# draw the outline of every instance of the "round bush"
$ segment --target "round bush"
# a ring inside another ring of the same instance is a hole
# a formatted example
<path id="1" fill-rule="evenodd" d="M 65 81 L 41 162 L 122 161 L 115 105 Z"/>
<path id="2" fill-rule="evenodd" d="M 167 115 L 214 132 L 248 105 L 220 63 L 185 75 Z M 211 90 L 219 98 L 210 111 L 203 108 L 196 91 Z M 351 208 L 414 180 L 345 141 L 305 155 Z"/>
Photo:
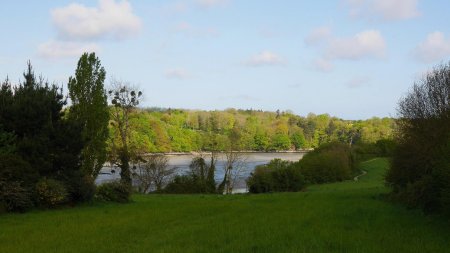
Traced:
<path id="1" fill-rule="evenodd" d="M 63 183 L 53 179 L 42 178 L 36 185 L 36 191 L 38 199 L 40 205 L 46 207 L 55 207 L 65 203 L 68 201 L 68 193 L 66 188 Z"/>
<path id="2" fill-rule="evenodd" d="M 93 177 L 89 176 L 74 176 L 69 179 L 67 183 L 68 191 L 70 196 L 70 200 L 74 202 L 87 202 L 92 200 L 96 192 L 96 186 Z"/>
<path id="3" fill-rule="evenodd" d="M 118 181 L 115 181 L 111 182 L 105 183 L 97 187 L 96 197 L 98 200 L 105 201 L 109 201 L 123 203 L 127 202 L 130 200 L 131 192 L 131 187 L 128 186 Z"/>
<path id="4" fill-rule="evenodd" d="M 5 211 L 12 212 L 23 212 L 33 207 L 33 203 L 31 199 L 31 195 L 29 190 L 25 188 L 18 182 L 14 181 L 10 182 L 0 181 L 0 209 L 4 209 Z"/>
<path id="5" fill-rule="evenodd" d="M 307 154 L 295 165 L 300 168 L 300 171 L 304 176 L 308 183 L 322 183 L 333 182 L 351 179 L 355 171 L 355 168 L 350 147 L 348 145 L 339 143 L 331 143 L 322 146 Z"/>
<path id="6" fill-rule="evenodd" d="M 293 192 L 303 190 L 306 186 L 304 178 L 299 169 L 295 167 L 292 163 L 278 159 L 273 159 L 269 164 L 265 165 L 258 166 L 255 170 L 247 180 L 247 185 L 250 193 L 280 192 Z"/>

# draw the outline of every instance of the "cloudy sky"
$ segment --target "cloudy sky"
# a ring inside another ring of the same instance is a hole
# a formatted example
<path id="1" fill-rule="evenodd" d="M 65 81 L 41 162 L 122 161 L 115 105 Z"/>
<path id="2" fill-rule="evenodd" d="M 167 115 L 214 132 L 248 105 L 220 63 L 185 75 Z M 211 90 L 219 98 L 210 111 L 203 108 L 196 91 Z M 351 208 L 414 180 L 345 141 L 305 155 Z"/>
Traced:
<path id="1" fill-rule="evenodd" d="M 299 115 L 326 113 L 346 119 L 362 119 L 372 117 L 396 116 L 396 103 L 407 92 L 411 85 L 434 66 L 450 60 L 450 0 L 357 0 L 311 1 L 212 0 L 138 1 L 112 0 L 86 1 L 79 0 L 39 1 L 7 1 L 2 2 L 0 53 L 0 77 L 19 82 L 27 60 L 31 60 L 37 73 L 61 85 L 66 85 L 69 76 L 73 75 L 79 55 L 85 51 L 95 51 L 105 67 L 109 81 L 112 77 L 139 85 L 145 93 L 144 106 L 201 109 L 249 108 L 268 110 L 291 110 Z"/>

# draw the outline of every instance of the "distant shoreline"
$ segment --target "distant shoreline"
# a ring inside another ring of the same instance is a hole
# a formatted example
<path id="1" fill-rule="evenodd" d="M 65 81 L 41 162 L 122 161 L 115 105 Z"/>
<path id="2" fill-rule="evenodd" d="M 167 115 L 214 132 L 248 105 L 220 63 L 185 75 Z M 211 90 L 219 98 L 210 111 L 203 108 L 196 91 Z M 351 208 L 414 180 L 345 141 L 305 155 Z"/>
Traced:
<path id="1" fill-rule="evenodd" d="M 233 151 L 231 152 L 238 153 L 261 153 L 268 154 L 287 153 L 307 153 L 313 150 L 314 149 L 306 149 L 302 150 L 297 150 L 293 151 L 289 150 L 275 151 Z M 209 151 L 201 152 L 192 151 L 190 152 L 169 152 L 151 153 L 147 153 L 142 156 L 159 155 L 195 155 L 204 154 L 209 155 L 213 153 Z M 228 151 L 217 151 L 217 153 L 225 153 Z"/>

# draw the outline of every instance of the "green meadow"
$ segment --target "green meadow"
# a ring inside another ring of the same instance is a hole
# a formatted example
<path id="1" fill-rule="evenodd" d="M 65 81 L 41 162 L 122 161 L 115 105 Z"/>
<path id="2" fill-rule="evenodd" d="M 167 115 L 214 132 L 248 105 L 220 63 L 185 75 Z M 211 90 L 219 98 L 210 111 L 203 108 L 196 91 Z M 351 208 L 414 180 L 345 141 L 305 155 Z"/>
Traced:
<path id="1" fill-rule="evenodd" d="M 416 210 L 409 210 L 402 206 L 386 201 L 382 195 L 389 191 L 384 185 L 383 176 L 388 165 L 387 159 L 378 158 L 362 163 L 360 168 L 368 172 L 358 182 L 353 181 L 311 186 L 304 192 L 251 195 L 232 195 L 228 196 L 206 195 L 135 195 L 132 202 L 127 204 L 98 203 L 59 210 L 45 211 L 38 210 L 23 214 L 8 214 L 0 215 L 0 252 L 199 252 L 398 252 L 450 252 L 450 222 L 440 217 L 427 216 Z"/>

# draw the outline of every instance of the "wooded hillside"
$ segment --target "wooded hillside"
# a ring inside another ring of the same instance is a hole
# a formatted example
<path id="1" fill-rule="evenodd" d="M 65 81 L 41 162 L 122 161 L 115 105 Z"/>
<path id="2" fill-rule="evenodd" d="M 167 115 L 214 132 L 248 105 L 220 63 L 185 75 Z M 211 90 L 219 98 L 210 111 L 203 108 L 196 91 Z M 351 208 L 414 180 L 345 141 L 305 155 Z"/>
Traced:
<path id="1" fill-rule="evenodd" d="M 379 140 L 392 138 L 394 120 L 390 118 L 373 118 L 366 120 L 344 120 L 325 114 L 318 115 L 309 114 L 305 117 L 299 116 L 289 112 L 269 112 L 257 110 L 243 110 L 229 109 L 222 111 L 208 111 L 154 108 L 137 109 L 130 118 L 131 140 L 134 150 L 141 153 L 154 152 L 184 152 L 204 150 L 225 150 L 231 148 L 235 150 L 271 151 L 286 150 L 296 150 L 314 148 L 324 143 L 335 141 L 354 144 L 361 143 L 374 143 Z M 108 149 L 114 149 L 115 140 L 110 140 Z M 115 136 L 112 127 L 110 131 L 111 136 Z"/>

